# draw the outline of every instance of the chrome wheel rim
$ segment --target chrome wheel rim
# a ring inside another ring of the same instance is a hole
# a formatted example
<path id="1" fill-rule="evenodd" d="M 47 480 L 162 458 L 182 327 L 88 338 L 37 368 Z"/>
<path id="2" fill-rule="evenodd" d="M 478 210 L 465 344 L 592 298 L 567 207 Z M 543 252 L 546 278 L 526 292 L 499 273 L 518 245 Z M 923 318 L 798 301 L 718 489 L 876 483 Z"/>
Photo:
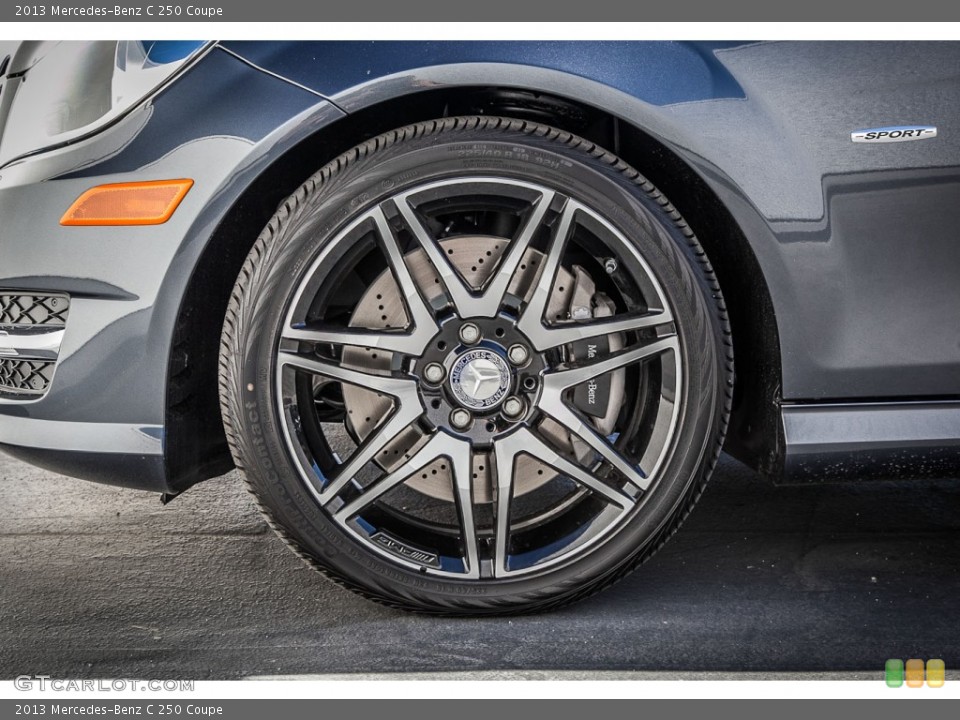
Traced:
<path id="1" fill-rule="evenodd" d="M 680 409 L 683 351 L 670 304 L 649 264 L 616 225 L 578 198 L 535 183 L 499 177 L 458 177 L 411 187 L 363 209 L 327 242 L 302 277 L 288 305 L 279 334 L 274 372 L 277 403 L 284 437 L 306 488 L 330 518 L 362 545 L 391 562 L 423 574 L 477 582 L 526 575 L 576 561 L 613 534 L 654 494 L 662 467 L 672 451 Z M 581 409 L 592 387 L 619 378 L 620 399 L 608 392 L 602 419 Z M 442 517 L 409 512 L 409 494 L 423 491 L 449 503 Z M 452 259 L 455 247 L 488 248 L 483 279 Z M 382 416 L 350 417 L 360 392 L 376 398 Z M 357 307 L 369 307 L 373 296 L 383 323 L 356 327 Z M 449 478 L 449 498 L 425 483 L 436 473 Z M 587 304 L 557 302 L 603 284 Z M 399 288 L 402 313 L 374 289 Z M 595 360 L 589 348 L 605 343 L 606 350 Z M 566 288 L 564 278 L 577 281 L 576 289 Z M 400 327 L 387 320 L 402 314 Z"/>

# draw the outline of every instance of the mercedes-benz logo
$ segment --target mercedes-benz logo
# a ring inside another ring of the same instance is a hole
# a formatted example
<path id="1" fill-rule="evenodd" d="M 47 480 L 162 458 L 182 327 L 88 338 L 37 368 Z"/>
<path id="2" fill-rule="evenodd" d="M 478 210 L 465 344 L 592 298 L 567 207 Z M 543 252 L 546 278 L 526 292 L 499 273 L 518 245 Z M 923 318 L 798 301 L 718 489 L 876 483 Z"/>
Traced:
<path id="1" fill-rule="evenodd" d="M 500 370 L 494 362 L 484 358 L 477 358 L 468 363 L 464 368 L 460 378 L 461 387 L 468 395 L 477 400 L 484 400 L 496 393 L 500 386 Z"/>
<path id="2" fill-rule="evenodd" d="M 498 404 L 504 397 L 509 389 L 510 373 L 507 363 L 495 352 L 485 349 L 474 349 L 463 354 L 456 360 L 450 373 L 450 386 L 457 399 L 465 406 L 474 409 L 490 408 Z"/>

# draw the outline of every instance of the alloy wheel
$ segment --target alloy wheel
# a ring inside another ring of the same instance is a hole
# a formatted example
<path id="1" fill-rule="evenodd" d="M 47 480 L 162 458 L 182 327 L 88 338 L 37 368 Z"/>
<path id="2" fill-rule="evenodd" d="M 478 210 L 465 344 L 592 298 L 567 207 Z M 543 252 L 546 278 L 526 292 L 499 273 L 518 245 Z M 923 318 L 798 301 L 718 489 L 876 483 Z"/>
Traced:
<path id="1" fill-rule="evenodd" d="M 304 275 L 287 309 L 276 352 L 276 396 L 285 438 L 301 478 L 323 511 L 358 542 L 388 560 L 427 575 L 481 581 L 538 572 L 577 558 L 618 528 L 643 502 L 655 484 L 677 427 L 683 351 L 667 296 L 635 245 L 599 211 L 556 188 L 513 178 L 465 176 L 408 187 L 366 208 L 332 238 Z"/>

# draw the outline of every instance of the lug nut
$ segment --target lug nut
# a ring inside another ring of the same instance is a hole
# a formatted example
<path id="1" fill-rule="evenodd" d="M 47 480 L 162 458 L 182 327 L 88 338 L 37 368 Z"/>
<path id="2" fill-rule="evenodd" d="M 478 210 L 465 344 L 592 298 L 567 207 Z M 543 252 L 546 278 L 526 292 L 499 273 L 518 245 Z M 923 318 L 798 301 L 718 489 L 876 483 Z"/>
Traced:
<path id="1" fill-rule="evenodd" d="M 516 397 L 508 397 L 503 404 L 503 413 L 508 417 L 515 418 L 522 414 L 524 407 L 523 401 Z"/>
<path id="2" fill-rule="evenodd" d="M 460 327 L 459 334 L 460 339 L 464 344 L 471 345 L 477 343 L 480 339 L 481 335 L 479 327 L 472 323 L 466 323 Z"/>
<path id="3" fill-rule="evenodd" d="M 426 381 L 433 384 L 439 384 L 445 378 L 445 370 L 443 366 L 438 363 L 430 363 L 425 367 L 423 376 Z"/>
<path id="4" fill-rule="evenodd" d="M 467 410 L 460 408 L 453 410 L 450 415 L 450 421 L 453 426 L 458 429 L 464 429 L 469 426 L 472 420 L 472 416 Z"/>
<path id="5" fill-rule="evenodd" d="M 529 358 L 529 353 L 526 347 L 520 344 L 514 344 L 508 350 L 508 357 L 511 363 L 518 366 L 525 364 Z"/>

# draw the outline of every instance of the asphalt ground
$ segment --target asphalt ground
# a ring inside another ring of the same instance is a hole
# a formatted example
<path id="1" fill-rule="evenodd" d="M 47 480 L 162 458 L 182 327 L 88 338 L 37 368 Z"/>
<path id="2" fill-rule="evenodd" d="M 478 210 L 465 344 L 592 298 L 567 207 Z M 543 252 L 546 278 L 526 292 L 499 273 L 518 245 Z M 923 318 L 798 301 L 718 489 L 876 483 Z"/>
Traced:
<path id="1" fill-rule="evenodd" d="M 611 589 L 580 604 L 544 615 L 501 619 L 436 619 L 401 613 L 365 601 L 317 575 L 286 549 L 262 520 L 235 473 L 204 483 L 162 508 L 156 495 L 92 484 L 51 474 L 0 456 L 0 679 L 33 672 L 58 677 L 114 677 L 230 679 L 250 676 L 409 673 L 425 679 L 444 672 L 483 678 L 542 678 L 563 670 L 561 677 L 796 677 L 881 676 L 886 658 L 943 658 L 949 671 L 960 667 L 960 480 L 774 487 L 732 460 L 724 459 L 702 500 L 679 534 L 647 565 Z"/>

